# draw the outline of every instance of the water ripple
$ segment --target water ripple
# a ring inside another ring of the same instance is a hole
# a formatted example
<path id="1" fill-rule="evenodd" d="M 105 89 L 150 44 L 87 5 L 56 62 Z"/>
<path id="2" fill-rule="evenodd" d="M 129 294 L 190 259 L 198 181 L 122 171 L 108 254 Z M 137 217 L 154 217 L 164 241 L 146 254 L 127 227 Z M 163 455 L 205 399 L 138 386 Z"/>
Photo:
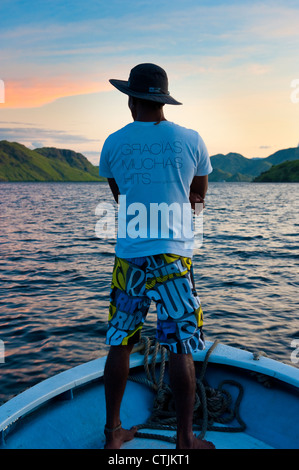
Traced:
<path id="1" fill-rule="evenodd" d="M 115 240 L 100 240 L 95 235 L 94 228 L 97 220 L 95 209 L 100 200 L 113 201 L 107 184 L 84 183 L 44 184 L 33 183 L 23 184 L 0 184 L 1 218 L 0 303 L 1 315 L 0 338 L 5 344 L 5 363 L 1 364 L 0 389 L 0 403 L 41 380 L 56 373 L 97 357 L 100 351 L 106 350 L 105 337 Z M 203 245 L 194 257 L 194 273 L 197 289 L 203 305 L 206 338 L 210 340 L 218 339 L 224 343 L 252 350 L 265 351 L 270 357 L 290 363 L 292 339 L 299 337 L 298 314 L 297 315 L 299 222 L 295 208 L 298 203 L 298 185 L 268 184 L 255 185 L 253 193 L 251 184 L 210 183 L 204 219 L 204 234 Z M 144 329 L 145 334 L 154 335 L 157 319 L 154 310 L 149 313 Z"/>

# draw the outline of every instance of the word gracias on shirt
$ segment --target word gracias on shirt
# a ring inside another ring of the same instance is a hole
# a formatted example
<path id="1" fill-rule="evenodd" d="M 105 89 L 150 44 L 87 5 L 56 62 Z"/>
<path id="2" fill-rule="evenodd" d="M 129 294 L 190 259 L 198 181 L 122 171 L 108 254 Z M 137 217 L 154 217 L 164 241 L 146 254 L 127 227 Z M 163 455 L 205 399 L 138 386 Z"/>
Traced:
<path id="1" fill-rule="evenodd" d="M 130 155 L 163 155 L 167 152 L 170 152 L 174 154 L 180 154 L 183 150 L 182 146 L 182 142 L 178 141 L 172 142 L 156 142 L 149 144 L 145 144 L 135 143 L 131 144 L 127 143 L 124 143 L 121 148 L 121 154 L 125 156 Z"/>

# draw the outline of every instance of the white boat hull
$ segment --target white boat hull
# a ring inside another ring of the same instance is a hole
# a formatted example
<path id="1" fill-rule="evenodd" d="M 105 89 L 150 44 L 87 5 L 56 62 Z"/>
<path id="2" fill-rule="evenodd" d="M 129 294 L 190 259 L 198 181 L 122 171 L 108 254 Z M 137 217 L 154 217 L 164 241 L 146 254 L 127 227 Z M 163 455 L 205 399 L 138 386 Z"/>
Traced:
<path id="1" fill-rule="evenodd" d="M 0 407 L 0 448 L 5 449 L 98 449 L 104 447 L 105 403 L 103 381 L 102 380 L 106 356 L 58 374 L 25 391 Z M 234 380 L 240 383 L 245 390 L 240 406 L 240 414 L 247 427 L 244 432 L 223 432 L 219 423 L 219 431 L 210 430 L 206 432 L 205 439 L 213 442 L 217 449 L 268 449 L 272 448 L 293 449 L 299 447 L 299 429 L 298 425 L 299 407 L 298 393 L 299 389 L 299 369 L 277 362 L 265 357 L 255 360 L 253 354 L 246 351 L 219 344 L 211 354 L 206 373 L 206 378 L 211 386 L 216 388 L 222 380 Z M 145 422 L 150 417 L 154 396 L 154 391 L 142 384 L 128 381 L 123 402 L 121 418 L 124 426 L 129 427 Z M 138 437 L 123 445 L 123 449 L 175 449 L 175 444 L 161 440 Z M 143 354 L 133 353 L 130 360 L 131 374 L 143 374 Z M 207 349 L 194 355 L 195 364 L 201 364 L 211 343 L 207 342 Z M 176 431 L 154 430 L 155 434 L 174 436 Z M 260 374 L 273 384 L 269 389 L 259 380 Z M 229 391 L 236 400 L 237 390 L 228 385 Z"/>

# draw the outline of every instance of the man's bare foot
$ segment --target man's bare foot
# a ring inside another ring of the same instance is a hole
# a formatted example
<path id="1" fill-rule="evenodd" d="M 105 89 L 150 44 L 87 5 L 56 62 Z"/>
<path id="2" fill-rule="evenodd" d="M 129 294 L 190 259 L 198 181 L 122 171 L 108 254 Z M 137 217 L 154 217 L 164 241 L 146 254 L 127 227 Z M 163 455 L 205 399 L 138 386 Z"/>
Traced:
<path id="1" fill-rule="evenodd" d="M 178 442 L 176 449 L 215 449 L 215 445 L 212 442 L 200 439 L 193 435 L 193 439 L 192 439 L 187 443 L 181 443 L 180 446 Z"/>
<path id="2" fill-rule="evenodd" d="M 120 449 L 123 443 L 129 441 L 133 439 L 137 431 L 137 427 L 133 426 L 130 430 L 123 429 L 122 427 L 117 428 L 114 430 L 109 430 L 105 429 L 106 443 L 104 447 L 106 449 Z"/>

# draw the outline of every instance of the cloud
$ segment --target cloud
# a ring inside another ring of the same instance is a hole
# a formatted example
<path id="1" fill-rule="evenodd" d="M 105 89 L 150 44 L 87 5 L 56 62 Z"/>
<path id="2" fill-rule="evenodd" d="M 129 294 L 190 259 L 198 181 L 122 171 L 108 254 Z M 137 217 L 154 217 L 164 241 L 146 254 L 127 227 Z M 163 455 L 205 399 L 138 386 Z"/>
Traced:
<path id="1" fill-rule="evenodd" d="M 37 148 L 41 148 L 45 146 L 42 142 L 32 142 L 30 148 L 33 149 Z"/>
<path id="2" fill-rule="evenodd" d="M 78 3 L 74 6 L 78 16 L 60 17 L 56 11 L 53 17 L 44 16 L 40 21 L 5 25 L 0 34 L 0 44 L 6 44 L 1 54 L 2 68 L 5 72 L 6 102 L 1 108 L 37 107 L 61 97 L 109 90 L 107 71 L 119 73 L 129 62 L 133 65 L 145 57 L 151 57 L 176 67 L 176 76 L 181 77 L 186 75 L 186 66 L 200 77 L 205 73 L 213 71 L 221 73 L 224 69 L 233 71 L 244 64 L 251 75 L 264 75 L 270 71 L 272 62 L 285 55 L 285 43 L 292 39 L 294 49 L 298 36 L 299 10 L 286 4 L 261 2 L 233 2 L 229 4 L 218 2 L 201 5 L 194 1 L 180 2 L 172 2 L 172 9 L 167 8 L 170 2 L 162 2 L 157 9 L 151 7 L 151 2 L 141 2 L 138 9 L 134 8 L 134 1 L 125 7 L 117 2 L 117 16 L 113 10 L 114 0 L 110 6 L 105 8 L 105 14 L 98 16 L 91 14 L 97 10 L 96 4 L 91 3 L 79 17 Z M 185 68 L 175 66 L 184 60 L 186 64 Z M 276 39 L 275 50 L 270 42 Z"/>
<path id="3" fill-rule="evenodd" d="M 256 63 L 252 63 L 254 64 L 249 64 L 247 68 L 249 73 L 253 75 L 263 75 L 267 74 L 271 72 L 271 67 L 267 65 Z"/>
<path id="4" fill-rule="evenodd" d="M 256 7 L 252 9 L 253 16 L 248 26 L 248 31 L 253 37 L 257 37 L 260 39 L 277 39 L 282 40 L 283 38 L 287 39 L 292 37 L 298 41 L 298 33 L 299 11 L 298 7 L 290 6 L 285 3 L 282 4 L 272 5 L 266 3 L 264 4 L 256 5 Z"/>
<path id="5" fill-rule="evenodd" d="M 18 142 L 33 150 L 37 148 L 48 147 L 53 147 L 66 149 L 70 149 L 83 154 L 89 161 L 95 165 L 99 165 L 100 150 L 87 150 L 89 147 L 94 148 L 100 148 L 101 139 L 94 139 L 84 136 L 71 134 L 61 130 L 53 129 L 48 129 L 36 127 L 0 127 L 0 140 L 7 140 L 11 142 Z"/>
<path id="6" fill-rule="evenodd" d="M 1 118 L 11 122 L 2 126 L 11 129 L 10 137 L 31 145 L 35 143 L 75 148 L 84 154 L 88 150 L 90 158 L 96 158 L 98 142 L 93 138 L 99 136 L 99 142 L 103 142 L 107 134 L 127 123 L 128 113 L 126 97 L 110 87 L 109 78 L 127 79 L 130 68 L 142 61 L 156 62 L 166 69 L 169 76 L 171 93 L 185 104 L 180 111 L 172 109 L 168 111 L 172 119 L 183 119 L 186 127 L 200 128 L 213 144 L 221 142 L 215 151 L 231 151 L 232 141 L 239 134 L 240 153 L 253 155 L 248 142 L 254 140 L 255 150 L 261 141 L 271 141 L 274 149 L 282 140 L 282 133 L 287 143 L 297 135 L 298 107 L 289 105 L 289 83 L 297 74 L 297 64 L 299 11 L 295 1 L 269 0 L 232 0 L 228 1 L 162 0 L 156 4 L 149 0 L 112 0 L 106 2 L 74 0 L 62 2 L 58 0 L 2 0 L 0 4 L 1 28 L 0 36 L 1 50 L 1 79 L 5 80 L 6 103 L 0 105 Z M 220 135 L 215 140 L 215 127 Z M 236 127 L 245 131 L 236 133 Z"/>
<path id="7" fill-rule="evenodd" d="M 13 125 L 20 125 L 24 126 L 24 125 L 28 126 L 32 126 L 36 124 L 20 121 L 0 121 L 0 124 Z"/>
<path id="8" fill-rule="evenodd" d="M 49 129 L 33 127 L 0 127 L 0 140 L 6 140 L 19 142 L 31 147 L 48 146 L 58 146 L 62 144 L 67 146 L 94 142 L 98 143 L 100 140 L 91 139 L 81 135 L 74 135 L 62 130 Z"/>

